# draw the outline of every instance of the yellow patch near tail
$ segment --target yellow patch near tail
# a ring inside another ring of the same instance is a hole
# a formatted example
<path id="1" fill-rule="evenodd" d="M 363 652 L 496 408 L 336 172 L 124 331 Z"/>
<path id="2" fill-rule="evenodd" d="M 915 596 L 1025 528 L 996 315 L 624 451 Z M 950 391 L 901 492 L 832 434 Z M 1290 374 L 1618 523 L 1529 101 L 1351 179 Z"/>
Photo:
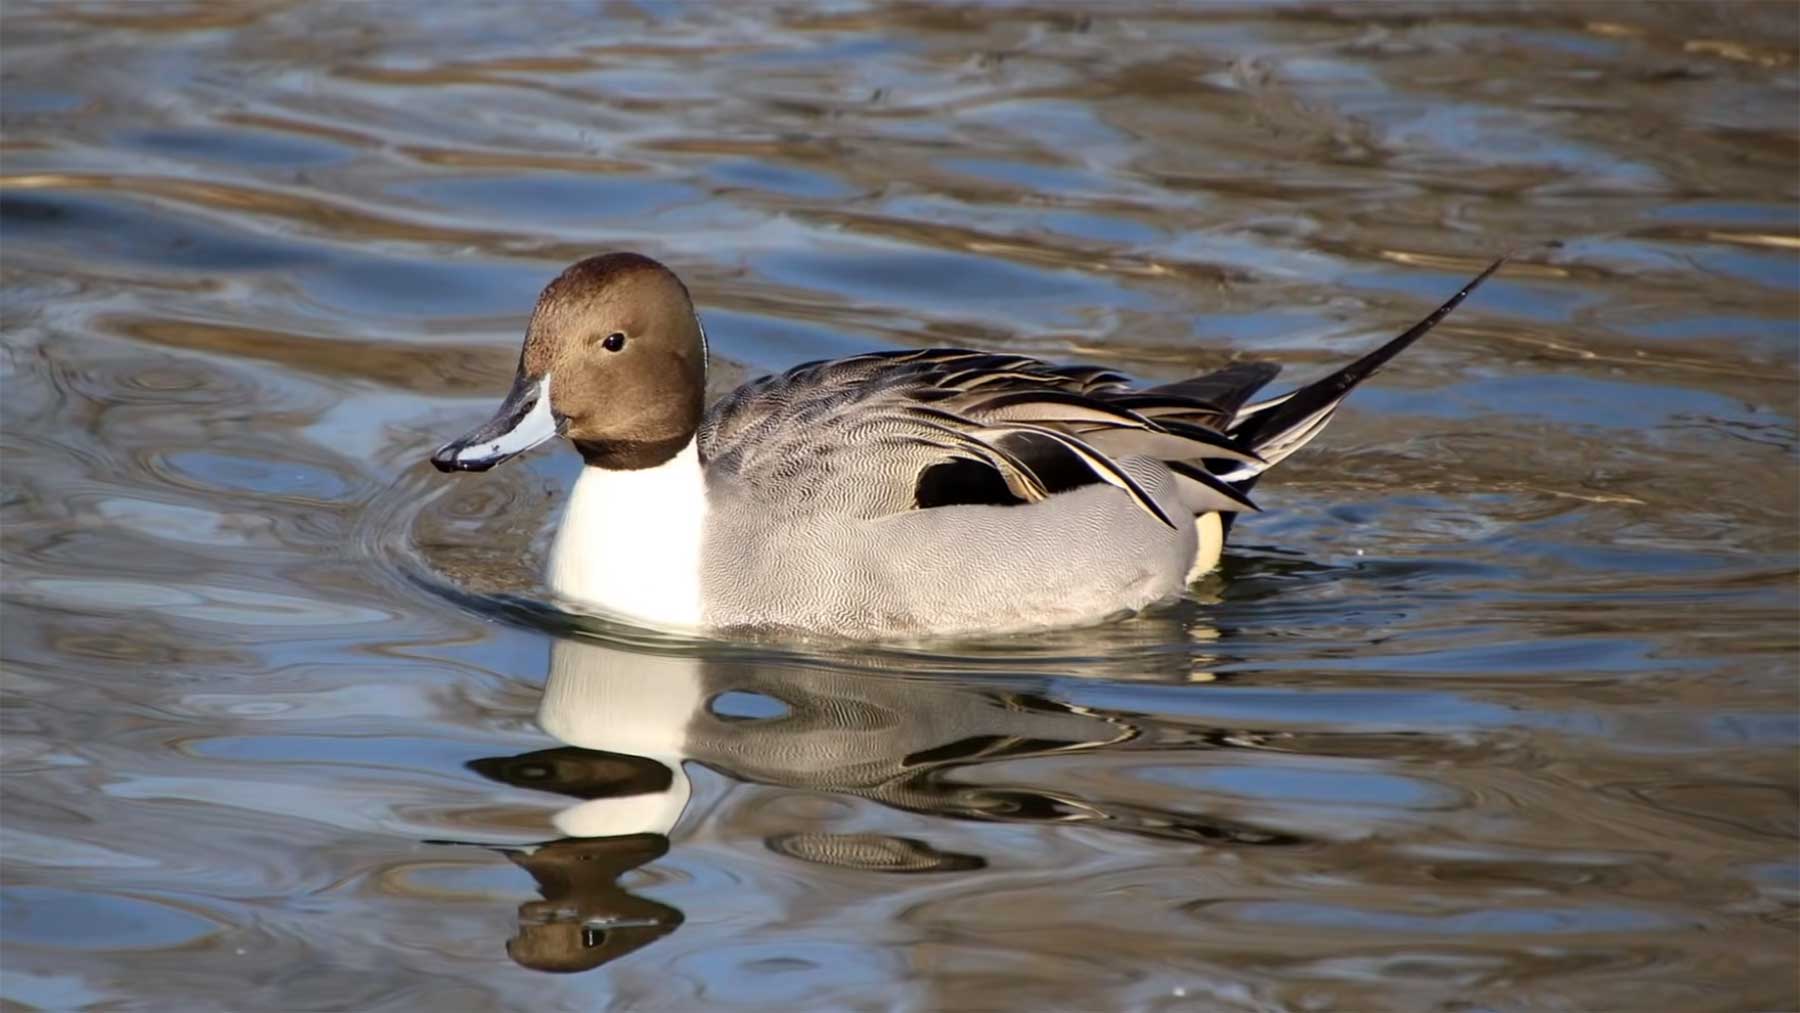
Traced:
<path id="1" fill-rule="evenodd" d="M 1191 583 L 1215 568 L 1221 556 L 1224 540 L 1224 530 L 1220 514 L 1215 511 L 1199 515 L 1194 521 L 1197 534 L 1197 550 L 1193 564 L 1187 575 L 1187 581 Z"/>

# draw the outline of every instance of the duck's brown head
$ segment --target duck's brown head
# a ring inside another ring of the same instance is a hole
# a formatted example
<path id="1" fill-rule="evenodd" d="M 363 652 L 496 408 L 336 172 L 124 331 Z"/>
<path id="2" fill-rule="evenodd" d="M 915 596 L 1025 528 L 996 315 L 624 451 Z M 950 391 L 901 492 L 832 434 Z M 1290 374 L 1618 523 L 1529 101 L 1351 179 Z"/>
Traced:
<path id="1" fill-rule="evenodd" d="M 483 471 L 560 434 L 571 441 L 590 465 L 614 469 L 649 468 L 669 460 L 695 436 L 704 407 L 706 352 L 704 335 L 687 290 L 675 274 L 655 260 L 635 253 L 613 253 L 587 258 L 568 268 L 544 289 L 531 316 L 513 386 L 492 420 L 434 452 L 431 462 L 442 471 Z"/>

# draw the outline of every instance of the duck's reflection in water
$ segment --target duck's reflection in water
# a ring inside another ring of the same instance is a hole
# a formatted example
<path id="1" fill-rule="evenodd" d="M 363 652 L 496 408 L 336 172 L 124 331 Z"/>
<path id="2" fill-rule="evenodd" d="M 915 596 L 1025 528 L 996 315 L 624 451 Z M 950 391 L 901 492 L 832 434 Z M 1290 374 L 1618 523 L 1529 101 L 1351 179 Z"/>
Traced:
<path id="1" fill-rule="evenodd" d="M 1081 824 L 1142 836 L 1211 845 L 1282 845 L 1299 838 L 1241 823 L 1036 787 L 987 787 L 958 778 L 957 771 L 992 762 L 1122 746 L 1141 736 L 1138 718 L 1069 704 L 1005 683 L 909 677 L 871 668 L 821 667 L 734 657 L 720 658 L 579 639 L 556 641 L 538 720 L 545 730 L 570 746 L 472 761 L 469 767 L 492 780 L 581 799 L 552 818 L 562 838 L 531 849 L 505 852 L 536 880 L 543 899 L 521 906 L 519 932 L 508 945 L 508 953 L 524 966 L 553 971 L 586 970 L 642 947 L 678 927 L 681 912 L 623 891 L 616 878 L 661 856 L 693 790 L 684 764 L 700 763 L 742 781 L 864 798 L 904 811 L 965 820 Z M 795 832 L 769 836 L 763 845 L 778 854 L 817 864 L 882 873 L 948 873 L 985 868 L 983 856 L 944 851 L 921 839 L 866 833 Z"/>
<path id="2" fill-rule="evenodd" d="M 542 899 L 520 905 L 518 931 L 505 947 L 515 962 L 536 970 L 567 973 L 588 970 L 636 950 L 673 931 L 684 920 L 680 910 L 627 892 L 615 882 L 620 876 L 668 853 L 667 827 L 655 823 L 636 833 L 565 837 L 525 849 L 497 849 L 532 876 Z M 671 768 L 649 758 L 564 746 L 508 757 L 473 760 L 468 766 L 485 777 L 507 784 L 550 791 L 587 800 L 611 798 L 661 799 L 672 785 Z"/>
<path id="3" fill-rule="evenodd" d="M 520 905 L 518 932 L 506 943 L 507 954 L 520 965 L 537 970 L 564 973 L 588 970 L 634 951 L 675 930 L 684 919 L 680 910 L 627 892 L 615 882 L 624 873 L 664 855 L 670 843 L 665 835 L 645 833 L 603 838 L 563 838 L 529 850 L 505 851 L 508 857 L 533 877 L 543 898 Z"/>

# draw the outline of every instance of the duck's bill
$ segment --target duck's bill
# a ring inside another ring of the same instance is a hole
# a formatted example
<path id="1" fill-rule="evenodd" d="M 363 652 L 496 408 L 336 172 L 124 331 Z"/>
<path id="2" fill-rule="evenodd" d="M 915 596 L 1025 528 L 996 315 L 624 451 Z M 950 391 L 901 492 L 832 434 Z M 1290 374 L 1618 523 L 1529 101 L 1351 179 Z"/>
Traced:
<path id="1" fill-rule="evenodd" d="M 520 375 L 494 417 L 486 423 L 462 437 L 439 448 L 431 457 L 432 464 L 441 471 L 483 471 L 535 447 L 557 435 L 556 423 L 551 409 L 548 378 L 532 379 Z"/>

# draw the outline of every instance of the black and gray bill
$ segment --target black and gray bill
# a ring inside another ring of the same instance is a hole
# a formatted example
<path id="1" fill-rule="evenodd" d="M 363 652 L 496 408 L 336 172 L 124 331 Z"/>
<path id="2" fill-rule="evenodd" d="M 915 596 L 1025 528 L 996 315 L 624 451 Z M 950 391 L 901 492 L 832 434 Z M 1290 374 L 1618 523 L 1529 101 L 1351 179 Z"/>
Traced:
<path id="1" fill-rule="evenodd" d="M 434 466 L 444 472 L 486 470 L 557 436 L 557 426 L 551 409 L 548 377 L 536 380 L 521 373 L 493 418 L 468 434 L 439 448 L 430 458 Z"/>

